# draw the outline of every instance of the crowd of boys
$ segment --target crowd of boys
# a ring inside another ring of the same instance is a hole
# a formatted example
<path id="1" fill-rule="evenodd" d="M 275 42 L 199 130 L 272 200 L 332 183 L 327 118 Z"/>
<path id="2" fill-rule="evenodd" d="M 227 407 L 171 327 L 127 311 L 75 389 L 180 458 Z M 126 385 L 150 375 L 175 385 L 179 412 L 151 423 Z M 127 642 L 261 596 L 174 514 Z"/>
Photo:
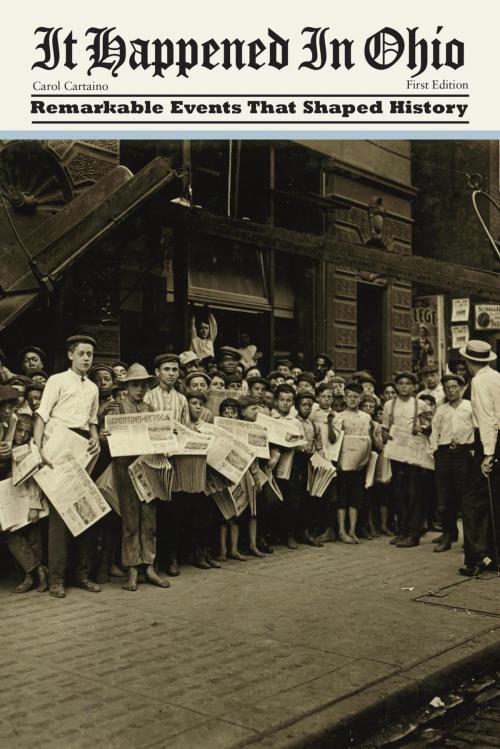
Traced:
<path id="1" fill-rule="evenodd" d="M 274 542 L 296 550 L 301 543 L 319 547 L 334 540 L 353 545 L 383 534 L 396 549 L 416 547 L 426 531 L 439 531 L 434 551 L 445 552 L 458 540 L 457 518 L 461 512 L 464 525 L 465 575 L 479 574 L 498 562 L 493 535 L 498 488 L 496 472 L 497 434 L 500 423 L 500 375 L 489 366 L 496 357 L 486 343 L 471 340 L 459 359 L 450 362 L 447 374 L 440 378 L 437 367 L 429 364 L 420 371 L 421 383 L 411 371 L 397 372 L 389 383 L 377 383 L 369 371 L 357 371 L 347 380 L 335 374 L 333 361 L 325 354 L 317 354 L 310 371 L 286 359 L 278 359 L 273 370 L 263 373 L 258 352 L 247 337 L 239 349 L 224 345 L 215 351 L 207 325 L 198 332 L 191 349 L 180 354 L 160 353 L 154 359 L 151 373 L 141 363 L 94 363 L 96 341 L 88 335 L 74 335 L 67 340 L 68 370 L 48 376 L 44 351 L 35 345 L 21 350 L 15 372 L 0 351 L 0 480 L 10 477 L 12 448 L 34 440 L 46 465 L 52 465 L 44 454 L 44 433 L 47 422 L 53 418 L 87 439 L 98 458 L 91 475 L 95 481 L 114 460 L 120 513 L 112 512 L 74 539 L 50 502 L 48 519 L 39 520 L 39 510 L 30 510 L 30 523 L 21 530 L 0 532 L 2 566 L 9 565 L 5 549 L 13 556 L 23 577 L 13 592 L 24 593 L 34 588 L 63 599 L 68 578 L 88 592 L 98 592 L 111 576 L 124 577 L 123 588 L 134 592 L 142 580 L 164 588 L 180 573 L 180 562 L 191 563 L 203 570 L 220 569 L 228 558 L 243 561 L 272 554 Z M 303 443 L 291 451 L 271 445 L 270 460 L 255 460 L 246 473 L 242 484 L 254 498 L 239 516 L 225 520 L 209 492 L 173 492 L 170 501 L 140 502 L 127 470 L 133 458 L 110 458 L 105 425 L 105 415 L 161 411 L 195 431 L 218 416 L 255 422 L 259 413 L 300 425 Z M 308 495 L 309 459 L 317 452 L 324 456 L 341 434 L 364 437 L 379 458 L 374 485 L 366 484 L 368 459 L 343 471 L 341 460 L 336 466 L 337 474 L 321 498 Z M 425 436 L 436 471 L 406 462 L 384 460 L 383 447 L 395 434 Z M 284 455 L 292 463 L 287 479 L 276 470 Z M 210 410 L 210 394 L 219 391 L 225 394 Z"/>

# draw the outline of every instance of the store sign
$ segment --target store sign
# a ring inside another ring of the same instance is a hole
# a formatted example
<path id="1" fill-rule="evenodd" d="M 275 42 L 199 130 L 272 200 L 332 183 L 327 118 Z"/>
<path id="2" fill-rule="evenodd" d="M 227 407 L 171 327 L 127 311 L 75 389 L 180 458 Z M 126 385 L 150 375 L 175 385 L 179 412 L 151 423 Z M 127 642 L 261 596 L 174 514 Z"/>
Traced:
<path id="1" fill-rule="evenodd" d="M 466 345 L 469 339 L 469 327 L 466 325 L 455 325 L 451 327 L 451 336 L 452 340 L 451 345 L 452 349 L 458 349 Z"/>
<path id="2" fill-rule="evenodd" d="M 476 330 L 500 330 L 500 305 L 477 304 L 475 307 L 475 324 Z"/>

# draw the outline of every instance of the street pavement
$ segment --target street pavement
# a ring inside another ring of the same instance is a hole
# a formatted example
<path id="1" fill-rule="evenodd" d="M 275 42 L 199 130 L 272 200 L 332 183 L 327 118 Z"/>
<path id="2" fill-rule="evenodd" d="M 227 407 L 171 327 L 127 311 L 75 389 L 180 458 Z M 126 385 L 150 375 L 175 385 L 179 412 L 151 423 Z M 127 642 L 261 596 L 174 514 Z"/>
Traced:
<path id="1" fill-rule="evenodd" d="M 69 587 L 67 598 L 60 601 L 36 592 L 18 596 L 10 594 L 8 580 L 0 581 L 0 632 L 2 652 L 0 663 L 0 744 L 1 748 L 128 749 L 226 749 L 248 746 L 272 748 L 299 746 L 377 705 L 390 717 L 390 699 L 415 694 L 425 678 L 446 674 L 450 664 L 500 642 L 500 580 L 492 575 L 469 581 L 456 575 L 463 558 L 458 543 L 449 553 L 435 554 L 429 533 L 417 549 L 397 549 L 382 538 L 352 546 L 332 542 L 319 549 L 303 546 L 297 551 L 280 548 L 264 560 L 227 561 L 221 570 L 202 571 L 186 566 L 167 591 L 141 583 L 136 594 L 121 590 L 119 579 L 105 586 L 99 595 Z"/>

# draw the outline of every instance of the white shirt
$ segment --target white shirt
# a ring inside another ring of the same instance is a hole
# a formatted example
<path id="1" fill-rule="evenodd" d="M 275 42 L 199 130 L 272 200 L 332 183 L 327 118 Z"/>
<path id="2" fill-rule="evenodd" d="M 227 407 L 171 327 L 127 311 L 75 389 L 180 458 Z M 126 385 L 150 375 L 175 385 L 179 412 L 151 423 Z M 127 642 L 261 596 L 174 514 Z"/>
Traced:
<path id="1" fill-rule="evenodd" d="M 393 415 L 392 424 L 410 433 L 412 432 L 414 426 L 415 410 L 415 398 L 411 397 L 406 401 L 402 400 L 398 395 L 385 403 L 383 411 L 382 426 L 386 429 L 390 429 L 390 416 L 392 411 Z M 417 400 L 417 415 L 423 412 L 428 406 L 424 403 Z"/>
<path id="2" fill-rule="evenodd" d="M 361 436 L 365 437 L 370 435 L 371 416 L 365 412 L 357 410 L 357 411 L 346 410 L 337 414 L 334 419 L 334 425 L 336 429 L 344 431 L 345 435 L 357 436 Z"/>
<path id="3" fill-rule="evenodd" d="M 429 389 L 431 388 L 425 388 L 418 393 L 417 397 L 424 395 L 430 395 L 434 397 L 437 406 L 444 404 L 446 400 L 443 387 L 440 383 L 435 388 Z"/>
<path id="4" fill-rule="evenodd" d="M 472 379 L 471 390 L 471 401 L 474 426 L 479 429 L 482 444 L 485 455 L 493 455 L 495 451 L 498 430 L 500 426 L 500 374 L 489 366 L 485 366 L 479 370 Z"/>
<path id="5" fill-rule="evenodd" d="M 69 368 L 67 371 L 50 376 L 43 391 L 40 406 L 36 413 L 46 424 L 50 417 L 56 419 L 69 428 L 88 430 L 90 425 L 97 425 L 98 403 L 98 387 L 85 376 L 81 376 Z"/>
<path id="6" fill-rule="evenodd" d="M 438 446 L 454 444 L 461 445 L 472 444 L 474 441 L 474 429 L 471 402 L 462 400 L 456 408 L 448 403 L 443 404 L 437 409 L 432 421 L 432 433 L 430 437 L 430 450 L 433 454 Z"/>
<path id="7" fill-rule="evenodd" d="M 155 411 L 164 411 L 168 413 L 171 419 L 179 422 L 186 426 L 189 426 L 189 413 L 188 404 L 185 396 L 178 392 L 173 388 L 169 391 L 163 389 L 157 386 L 145 394 L 144 401 L 152 406 Z"/>

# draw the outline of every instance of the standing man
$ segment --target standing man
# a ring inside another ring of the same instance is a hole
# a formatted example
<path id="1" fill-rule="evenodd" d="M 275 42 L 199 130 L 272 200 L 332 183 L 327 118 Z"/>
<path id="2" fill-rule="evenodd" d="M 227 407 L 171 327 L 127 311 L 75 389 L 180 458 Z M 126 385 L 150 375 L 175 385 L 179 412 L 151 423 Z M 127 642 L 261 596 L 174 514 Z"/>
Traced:
<path id="1" fill-rule="evenodd" d="M 92 364 L 96 342 L 92 337 L 84 335 L 74 335 L 66 340 L 67 355 L 71 365 L 67 371 L 49 377 L 36 416 L 33 438 L 46 464 L 51 465 L 43 456 L 42 441 L 47 422 L 51 418 L 61 422 L 68 428 L 89 440 L 89 452 L 96 452 L 100 449 L 97 426 L 98 400 L 98 388 L 87 376 Z M 65 598 L 64 580 L 67 568 L 69 546 L 72 536 L 56 509 L 50 504 L 49 520 L 48 547 L 49 590 L 51 596 L 58 598 Z M 89 579 L 91 563 L 91 546 L 95 535 L 88 529 L 75 539 L 77 555 L 76 568 L 76 576 L 79 586 L 90 592 L 99 592 L 101 587 Z"/>
<path id="2" fill-rule="evenodd" d="M 470 481 L 472 466 L 472 449 L 474 441 L 474 430 L 471 403 L 461 397 L 465 382 L 458 374 L 448 374 L 441 379 L 447 402 L 438 407 L 432 421 L 432 431 L 430 439 L 430 452 L 434 454 L 438 514 L 442 522 L 443 532 L 441 537 L 434 549 L 435 552 L 444 552 L 450 549 L 453 542 L 458 540 L 457 516 L 462 507 L 465 490 Z"/>
<path id="3" fill-rule="evenodd" d="M 471 401 L 475 440 L 473 465 L 471 479 L 463 500 L 463 516 L 465 547 L 465 566 L 458 571 L 465 576 L 477 575 L 498 562 L 498 548 L 495 548 L 495 536 L 499 528 L 498 508 L 493 505 L 500 489 L 500 446 L 498 438 L 498 430 L 500 426 L 500 374 L 488 365 L 498 358 L 486 342 L 478 340 L 469 340 L 466 346 L 460 349 L 460 354 L 465 358 L 471 378 Z"/>

